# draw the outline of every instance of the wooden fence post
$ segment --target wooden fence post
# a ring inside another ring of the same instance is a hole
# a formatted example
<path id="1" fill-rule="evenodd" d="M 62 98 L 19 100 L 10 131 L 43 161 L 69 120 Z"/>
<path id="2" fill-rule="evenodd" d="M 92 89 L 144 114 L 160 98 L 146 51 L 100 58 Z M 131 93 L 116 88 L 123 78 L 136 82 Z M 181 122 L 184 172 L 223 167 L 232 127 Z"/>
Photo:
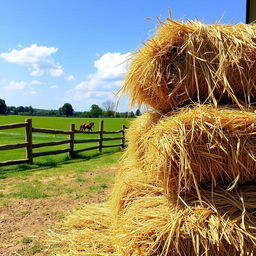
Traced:
<path id="1" fill-rule="evenodd" d="M 70 143 L 70 148 L 69 157 L 71 158 L 73 157 L 74 149 L 74 136 L 75 124 L 71 124 L 70 127 L 71 134 L 69 135 Z"/>
<path id="2" fill-rule="evenodd" d="M 99 127 L 99 138 L 98 136 L 99 140 L 99 152 L 102 152 L 103 139 L 103 135 L 104 121 L 102 120 L 100 120 Z"/>
<path id="3" fill-rule="evenodd" d="M 122 125 L 122 133 L 121 131 L 122 135 L 122 147 L 121 145 L 123 151 L 125 147 L 125 132 L 126 126 L 124 125 Z"/>
<path id="4" fill-rule="evenodd" d="M 31 164 L 33 163 L 32 146 L 32 119 L 26 119 L 26 126 L 25 133 L 26 141 L 28 144 L 26 148 L 26 157 L 30 165 Z"/>

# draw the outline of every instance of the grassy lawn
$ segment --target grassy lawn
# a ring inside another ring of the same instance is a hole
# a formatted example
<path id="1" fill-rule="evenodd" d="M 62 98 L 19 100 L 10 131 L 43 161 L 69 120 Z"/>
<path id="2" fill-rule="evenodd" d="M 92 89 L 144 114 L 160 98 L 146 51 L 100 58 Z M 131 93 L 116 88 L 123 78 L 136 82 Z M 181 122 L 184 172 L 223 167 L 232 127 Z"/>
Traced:
<path id="1" fill-rule="evenodd" d="M 48 234 L 49 230 L 53 230 L 57 223 L 61 221 L 71 211 L 75 208 L 79 208 L 82 204 L 103 201 L 108 194 L 114 181 L 115 173 L 119 167 L 118 163 L 122 155 L 122 152 L 97 154 L 89 156 L 80 155 L 77 159 L 61 159 L 64 161 L 46 161 L 40 164 L 9 166 L 8 168 L 0 170 L 1 183 L 0 184 L 0 228 L 1 232 L 0 241 L 0 255 L 19 255 L 23 256 L 38 255 L 51 255 L 49 250 L 45 242 L 48 238 Z"/>
<path id="2" fill-rule="evenodd" d="M 26 118 L 32 118 L 32 126 L 35 128 L 46 128 L 64 130 L 70 130 L 70 124 L 75 124 L 76 129 L 79 129 L 81 123 L 90 122 L 94 122 L 95 126 L 93 130 L 99 130 L 99 123 L 101 119 L 95 118 L 76 118 L 54 117 L 40 117 L 18 116 L 12 116 L 14 115 L 6 116 L 0 115 L 0 125 L 14 123 L 24 122 Z M 25 128 L 20 128 L 16 129 L 0 130 L 0 145 L 7 144 L 14 144 L 20 142 L 24 142 L 25 138 Z M 120 130 L 123 125 L 129 126 L 130 119 L 120 118 L 103 118 L 104 122 L 104 130 L 110 131 L 113 130 Z M 39 143 L 53 141 L 58 141 L 68 139 L 68 135 L 55 135 L 39 133 L 33 133 L 33 143 Z M 25 148 L 13 150 L 1 151 L 0 158 L 0 162 L 8 160 L 23 159 L 25 158 Z M 55 156 L 35 158 L 34 161 L 38 164 L 53 159 L 50 161 L 60 161 L 64 157 L 57 155 Z M 60 145 L 58 146 L 44 147 L 42 148 L 34 149 L 33 152 L 38 152 L 61 149 L 65 149 L 69 145 Z M 97 138 L 98 134 L 92 135 L 76 134 L 75 139 Z M 84 143 L 75 145 L 75 150 L 83 148 L 97 145 L 97 143 L 89 143 L 85 144 Z M 81 154 L 88 156 L 94 155 L 97 151 L 90 151 Z M 121 144 L 118 140 L 116 141 L 109 141 L 103 143 L 107 144 Z M 112 148 L 108 149 L 104 149 L 104 152 L 112 152 L 116 151 L 116 148 Z M 114 135 L 104 135 L 105 137 L 109 137 L 120 136 L 120 134 Z"/>
<path id="3" fill-rule="evenodd" d="M 119 147 L 105 149 L 100 153 L 94 150 L 81 153 L 70 159 L 67 153 L 34 158 L 32 165 L 25 164 L 0 167 L 0 255 L 6 256 L 13 255 L 29 256 L 34 255 L 42 256 L 51 255 L 45 242 L 48 238 L 48 230 L 54 230 L 56 223 L 62 220 L 69 212 L 85 203 L 98 202 L 103 201 L 108 194 L 114 181 L 115 173 L 119 167 L 118 163 L 122 155 Z M 81 123 L 88 122 L 94 122 L 95 126 L 94 130 L 98 130 L 100 119 L 41 117 L 32 117 L 33 127 L 38 128 L 45 128 L 65 130 L 69 130 L 72 123 L 79 129 Z M 0 145 L 24 142 L 25 138 L 25 129 L 23 128 L 3 130 L 0 131 Z M 104 130 L 111 131 L 116 130 L 120 130 L 123 125 L 129 126 L 129 119 L 124 119 L 106 118 L 104 121 Z M 69 139 L 67 135 L 55 135 L 39 133 L 33 133 L 33 143 L 37 143 Z M 0 151 L 0 162 L 8 160 L 21 159 L 25 159 L 25 149 Z M 24 122 L 27 117 L 23 116 L 0 116 L 0 125 L 14 123 Z M 67 148 L 68 145 L 59 145 L 61 146 L 47 147 L 32 150 L 34 152 L 54 150 Z M 75 139 L 97 138 L 97 135 L 76 134 Z M 75 149 L 83 148 L 98 145 L 95 143 L 81 144 L 75 145 Z M 119 141 L 108 141 L 108 143 L 115 144 L 119 144 Z M 120 136 L 119 134 L 115 135 L 109 135 L 111 137 Z"/>
<path id="4" fill-rule="evenodd" d="M 10 166 L 4 170 L 0 170 L 0 177 L 1 181 L 0 188 L 0 199 L 13 197 L 18 198 L 42 198 L 53 197 L 62 194 L 75 192 L 78 196 L 80 189 L 76 186 L 73 187 L 68 184 L 60 182 L 63 178 L 63 182 L 68 177 L 72 177 L 73 180 L 78 183 L 85 183 L 93 186 L 88 186 L 88 192 L 100 192 L 112 182 L 112 177 L 110 178 L 107 173 L 105 178 L 104 174 L 97 176 L 92 179 L 92 177 L 84 177 L 84 174 L 94 170 L 96 168 L 105 167 L 118 162 L 123 152 L 96 154 L 90 157 L 79 156 L 79 158 L 73 159 L 66 159 L 62 162 L 50 161 L 44 164 L 22 165 Z M 94 187 L 93 184 L 97 184 Z"/>

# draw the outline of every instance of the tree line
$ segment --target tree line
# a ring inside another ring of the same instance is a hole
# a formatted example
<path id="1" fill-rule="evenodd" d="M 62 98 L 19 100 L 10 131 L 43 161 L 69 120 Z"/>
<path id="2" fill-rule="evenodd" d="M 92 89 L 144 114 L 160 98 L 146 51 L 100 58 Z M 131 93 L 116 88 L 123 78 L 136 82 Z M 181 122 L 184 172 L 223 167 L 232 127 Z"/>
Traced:
<path id="1" fill-rule="evenodd" d="M 127 112 L 120 112 L 114 111 L 115 107 L 115 103 L 109 100 L 102 103 L 102 107 L 96 104 L 91 105 L 90 111 L 75 111 L 70 103 L 66 103 L 61 107 L 57 110 L 36 109 L 31 106 L 17 106 L 19 107 L 11 106 L 7 106 L 4 99 L 0 99 L 0 114 L 15 115 L 19 115 L 42 116 L 55 116 L 78 117 L 82 117 L 86 118 L 95 117 L 107 117 L 128 118 L 126 117 L 133 118 L 142 114 L 138 108 L 134 113 L 133 111 Z"/>

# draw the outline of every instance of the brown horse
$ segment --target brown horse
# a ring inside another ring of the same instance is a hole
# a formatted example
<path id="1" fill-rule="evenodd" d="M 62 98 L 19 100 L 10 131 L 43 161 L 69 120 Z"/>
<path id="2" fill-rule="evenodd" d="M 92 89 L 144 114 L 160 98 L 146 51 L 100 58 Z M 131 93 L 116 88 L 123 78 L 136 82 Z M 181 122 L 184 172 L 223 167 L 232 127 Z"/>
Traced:
<path id="1" fill-rule="evenodd" d="M 84 130 L 88 129 L 88 131 L 92 131 L 92 129 L 94 126 L 94 122 L 90 122 L 92 123 L 85 123 L 80 126 L 80 130 L 82 131 L 86 131 Z"/>

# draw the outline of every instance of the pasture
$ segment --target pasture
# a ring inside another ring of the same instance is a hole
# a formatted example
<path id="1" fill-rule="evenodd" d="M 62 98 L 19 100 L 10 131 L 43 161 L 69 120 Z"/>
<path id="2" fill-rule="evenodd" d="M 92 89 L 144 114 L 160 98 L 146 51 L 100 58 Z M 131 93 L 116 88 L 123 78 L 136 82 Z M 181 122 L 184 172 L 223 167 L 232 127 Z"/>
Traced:
<path id="1" fill-rule="evenodd" d="M 60 163 L 49 161 L 48 165 L 44 164 L 40 165 L 28 165 L 10 166 L 8 171 L 0 171 L 1 176 L 0 183 L 0 255 L 7 256 L 13 255 L 28 256 L 52 256 L 52 250 L 55 248 L 49 248 L 47 241 L 51 232 L 58 228 L 58 224 L 72 211 L 76 208 L 80 208 L 83 204 L 103 201 L 110 192 L 114 179 L 115 173 L 119 167 L 118 162 L 122 156 L 122 152 L 97 154 L 90 158 L 88 157 L 70 160 Z"/>
<path id="2" fill-rule="evenodd" d="M 4 167 L 0 167 L 0 219 L 4 220 L 0 222 L 0 254 L 5 256 L 10 255 L 51 255 L 44 240 L 48 239 L 48 229 L 53 230 L 57 223 L 63 219 L 68 212 L 86 203 L 97 202 L 102 201 L 109 192 L 114 181 L 114 175 L 118 167 L 118 163 L 122 155 L 119 148 L 105 148 L 101 154 L 96 150 L 89 151 L 81 153 L 72 159 L 68 159 L 68 153 L 46 156 L 35 158 L 32 165 L 24 164 Z M 81 123 L 88 122 L 95 122 L 94 132 L 99 129 L 99 122 L 101 119 L 94 118 L 88 119 L 82 118 L 40 117 L 18 116 L 0 116 L 0 125 L 23 122 L 27 118 L 32 118 L 33 128 L 44 128 L 64 130 L 69 130 L 72 123 L 79 129 Z M 0 130 L 0 144 L 14 144 L 25 140 L 25 128 Z M 104 130 L 112 131 L 120 129 L 122 125 L 129 126 L 129 119 L 104 118 Z M 33 143 L 47 142 L 67 139 L 67 135 L 55 134 L 57 135 L 33 133 Z M 1 151 L 0 157 L 0 161 L 23 158 L 25 154 L 25 149 L 10 150 Z M 90 138 L 97 138 L 97 135 L 91 134 L 77 134 L 77 139 Z M 44 151 L 58 149 L 63 149 L 65 145 L 50 147 L 45 147 L 40 150 Z M 92 143 L 87 143 L 86 147 L 95 145 Z M 81 148 L 86 146 L 78 144 Z"/>
<path id="3" fill-rule="evenodd" d="M 42 117 L 16 116 L 6 116 L 0 115 L 0 125 L 15 123 L 24 122 L 26 118 L 32 118 L 32 126 L 35 128 L 44 128 L 64 130 L 70 130 L 70 124 L 75 124 L 76 129 L 78 129 L 82 123 L 89 122 L 94 122 L 95 124 L 93 130 L 95 131 L 99 129 L 99 124 L 100 118 L 76 118 L 54 117 Z M 4 130 L 0 131 L 0 144 L 13 144 L 25 141 L 25 132 L 24 128 L 19 128 L 15 129 Z M 129 126 L 129 119 L 121 118 L 103 118 L 104 122 L 104 130 L 111 131 L 116 130 L 120 130 L 122 125 Z M 33 143 L 39 143 L 62 140 L 69 138 L 67 135 L 55 134 L 56 135 L 49 134 L 33 133 Z M 17 159 L 24 158 L 25 153 L 25 149 L 16 149 L 12 150 L 2 151 L 0 155 L 0 161 L 13 160 Z M 68 154 L 62 154 L 60 155 L 51 156 L 45 157 L 40 157 L 34 160 L 34 164 L 41 164 L 50 159 L 53 161 L 63 161 Z M 64 149 L 67 145 L 60 145 L 58 146 L 50 147 L 46 147 L 34 150 L 34 152 L 38 152 L 51 150 Z M 86 134 L 77 134 L 75 139 L 97 138 L 97 134 L 93 135 Z M 94 150 L 95 151 L 89 151 L 85 153 L 82 153 L 82 155 L 90 156 L 96 153 L 98 151 Z M 104 152 L 114 152 L 120 150 L 117 148 L 113 148 L 109 149 L 104 149 Z M 80 144 L 75 146 L 75 149 L 85 148 L 84 144 Z M 95 146 L 95 143 L 87 143 L 85 147 Z M 105 144 L 118 144 L 111 142 L 105 142 Z M 106 137 L 111 137 L 111 135 L 106 135 Z"/>

